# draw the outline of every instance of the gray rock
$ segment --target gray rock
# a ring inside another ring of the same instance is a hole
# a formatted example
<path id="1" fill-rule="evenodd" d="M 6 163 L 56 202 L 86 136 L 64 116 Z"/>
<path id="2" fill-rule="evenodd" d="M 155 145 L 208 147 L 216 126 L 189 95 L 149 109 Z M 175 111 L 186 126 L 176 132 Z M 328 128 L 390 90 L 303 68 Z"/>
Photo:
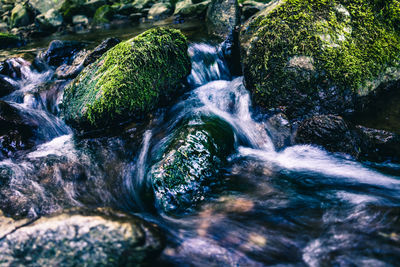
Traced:
<path id="1" fill-rule="evenodd" d="M 99 209 L 95 211 L 74 210 L 49 217 L 44 217 L 28 225 L 19 228 L 5 236 L 0 245 L 0 266 L 77 266 L 81 265 L 104 266 L 135 266 L 152 259 L 159 254 L 163 246 L 159 230 L 153 225 L 137 217 L 106 209 Z"/>
<path id="2" fill-rule="evenodd" d="M 149 11 L 147 17 L 150 20 L 159 20 L 167 17 L 172 14 L 173 10 L 172 11 L 171 6 L 169 3 L 161 2 L 162 3 L 157 3 L 152 6 Z"/>
<path id="3" fill-rule="evenodd" d="M 237 0 L 212 0 L 212 1 L 207 11 L 206 21 L 209 34 L 220 37 L 224 41 L 232 32 L 240 23 L 240 11 L 239 6 Z"/>

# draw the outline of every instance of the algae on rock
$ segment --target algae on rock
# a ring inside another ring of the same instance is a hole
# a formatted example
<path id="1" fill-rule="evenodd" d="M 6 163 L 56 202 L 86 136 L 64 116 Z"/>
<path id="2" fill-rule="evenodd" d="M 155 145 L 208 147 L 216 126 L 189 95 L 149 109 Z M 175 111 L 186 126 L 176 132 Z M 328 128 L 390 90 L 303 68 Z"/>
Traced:
<path id="1" fill-rule="evenodd" d="M 400 33 L 398 25 L 400 10 L 398 0 L 383 1 L 361 0 L 326 0 L 322 1 L 310 0 L 301 1 L 295 0 L 279 0 L 270 2 L 267 8 L 244 25 L 241 32 L 242 58 L 246 86 L 252 92 L 255 103 L 266 108 L 284 107 L 291 118 L 296 118 L 307 114 L 330 113 L 342 114 L 354 109 L 354 101 L 359 97 L 368 94 L 385 82 L 400 78 Z"/>
<path id="2" fill-rule="evenodd" d="M 179 30 L 164 28 L 156 28 L 147 31 L 138 36 L 117 45 L 108 51 L 94 63 L 86 67 L 78 77 L 65 90 L 63 102 L 63 112 L 66 122 L 77 128 L 88 128 L 109 126 L 117 124 L 126 120 L 141 120 L 160 105 L 160 100 L 171 97 L 177 93 L 183 80 L 190 72 L 191 66 L 187 51 L 188 46 L 186 39 Z"/>

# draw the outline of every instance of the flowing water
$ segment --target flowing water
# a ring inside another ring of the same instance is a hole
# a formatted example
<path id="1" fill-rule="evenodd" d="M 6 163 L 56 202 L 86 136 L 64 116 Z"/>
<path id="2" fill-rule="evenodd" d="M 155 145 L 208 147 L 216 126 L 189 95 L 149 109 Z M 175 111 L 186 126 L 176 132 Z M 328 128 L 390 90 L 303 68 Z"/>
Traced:
<path id="1" fill-rule="evenodd" d="M 51 78 L 52 69 L 39 74 L 28 67 L 22 67 L 22 78 L 16 81 L 21 88 L 11 95 L 3 98 L 40 125 L 37 137 L 40 141 L 36 148 L 0 162 L 0 178 L 7 179 L 7 186 L 0 190 L 0 203 L 9 215 L 35 217 L 73 206 L 111 206 L 137 214 L 160 225 L 167 236 L 167 246 L 158 261 L 160 265 L 204 266 L 261 266 L 265 265 L 286 266 L 353 266 L 357 265 L 378 266 L 397 265 L 400 261 L 400 166 L 395 164 L 360 163 L 347 156 L 332 154 L 314 146 L 298 145 L 277 150 L 274 146 L 269 125 L 254 119 L 249 94 L 244 86 L 242 77 L 231 77 L 226 65 L 219 55 L 217 47 L 202 43 L 193 43 L 189 49 L 193 68 L 188 80 L 190 90 L 170 108 L 159 112 L 157 117 L 147 125 L 134 125 L 118 136 L 79 139 L 57 116 L 57 103 L 61 100 L 62 89 L 52 95 L 54 106 L 46 104 L 47 99 L 38 93 L 38 86 Z M 228 159 L 221 187 L 193 213 L 182 216 L 174 216 L 163 213 L 154 206 L 151 181 L 147 177 L 152 166 L 162 155 L 161 149 L 173 136 L 174 130 L 181 121 L 194 119 L 200 116 L 218 117 L 230 125 L 235 133 L 235 151 Z"/>

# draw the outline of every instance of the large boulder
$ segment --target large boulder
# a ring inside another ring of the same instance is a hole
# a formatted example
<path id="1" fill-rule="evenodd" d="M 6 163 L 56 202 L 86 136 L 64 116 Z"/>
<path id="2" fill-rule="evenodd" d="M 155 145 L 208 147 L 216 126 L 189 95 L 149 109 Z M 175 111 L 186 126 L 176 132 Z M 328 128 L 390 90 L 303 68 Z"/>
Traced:
<path id="1" fill-rule="evenodd" d="M 11 14 L 10 25 L 12 28 L 15 27 L 19 27 L 28 25 L 31 23 L 32 17 L 30 13 L 30 10 L 25 6 L 27 5 L 20 4 L 16 4 L 14 8 L 12 9 Z"/>
<path id="2" fill-rule="evenodd" d="M 172 14 L 173 11 L 172 8 L 171 4 L 168 2 L 161 2 L 153 5 L 149 10 L 147 18 L 150 20 L 159 20 L 167 17 Z"/>
<path id="3" fill-rule="evenodd" d="M 44 217 L 30 224 L 21 226 L 5 235 L 0 245 L 0 266 L 78 266 L 82 265 L 101 266 L 137 266 L 147 261 L 152 260 L 158 255 L 163 247 L 163 242 L 158 229 L 155 225 L 148 223 L 140 218 L 107 209 L 99 209 L 95 211 L 74 210 L 49 217 Z M 4 221 L 0 217 L 0 222 Z"/>
<path id="4" fill-rule="evenodd" d="M 217 36 L 224 40 L 230 35 L 237 25 L 238 26 L 240 23 L 240 11 L 239 6 L 237 0 L 212 0 L 208 8 L 206 18 L 207 26 L 209 34 Z"/>
<path id="5" fill-rule="evenodd" d="M 209 196 L 211 191 L 216 184 L 221 183 L 221 169 L 228 155 L 233 151 L 234 145 L 234 135 L 230 126 L 225 122 L 217 118 L 206 117 L 200 120 L 196 120 L 185 123 L 178 129 L 174 133 L 169 144 L 165 148 L 160 161 L 153 166 L 149 174 L 154 189 L 157 206 L 166 212 L 176 214 L 190 212 L 198 204 Z"/>
<path id="6" fill-rule="evenodd" d="M 45 32 L 48 31 L 48 32 L 52 32 L 54 31 L 63 24 L 63 19 L 61 15 L 58 11 L 54 9 L 51 9 L 47 11 L 47 12 L 40 15 L 35 18 L 36 23 L 39 27 L 39 29 Z"/>
<path id="7" fill-rule="evenodd" d="M 147 31 L 136 37 L 115 46 L 94 63 L 85 68 L 82 72 L 65 91 L 63 102 L 64 121 L 77 128 L 90 128 L 114 125 L 129 119 L 139 120 L 147 116 L 149 112 L 158 107 L 161 99 L 175 95 L 183 80 L 190 72 L 191 65 L 187 52 L 187 44 L 186 39 L 179 30 L 163 28 L 156 28 Z"/>
<path id="8" fill-rule="evenodd" d="M 275 0 L 243 26 L 241 32 L 242 60 L 246 87 L 251 91 L 255 103 L 265 108 L 283 107 L 290 119 L 312 114 L 340 114 L 349 113 L 354 110 L 354 100 L 371 92 L 386 83 L 400 78 L 400 55 L 399 4 L 398 0 L 382 1 L 359 0 L 341 1 L 317 1 Z"/>

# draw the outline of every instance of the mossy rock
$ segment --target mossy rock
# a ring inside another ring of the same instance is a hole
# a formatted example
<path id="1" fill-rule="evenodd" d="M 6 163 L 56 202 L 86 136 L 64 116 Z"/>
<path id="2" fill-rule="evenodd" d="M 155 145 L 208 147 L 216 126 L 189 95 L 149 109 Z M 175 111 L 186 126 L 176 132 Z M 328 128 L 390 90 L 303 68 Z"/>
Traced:
<path id="1" fill-rule="evenodd" d="M 33 222 L 27 222 L 27 220 L 17 221 L 7 218 L 0 217 L 0 225 L 8 231 L 1 231 L 4 235 L 0 247 L 0 266 L 141 266 L 154 260 L 160 253 L 163 247 L 163 238 L 158 227 L 137 217 L 106 208 L 91 211 L 80 209 L 69 210 L 63 213 L 41 218 Z"/>
<path id="2" fill-rule="evenodd" d="M 93 18 L 93 23 L 96 24 L 109 23 L 112 18 L 114 14 L 114 10 L 112 9 L 110 5 L 104 5 L 102 6 L 96 10 L 96 11 Z"/>
<path id="3" fill-rule="evenodd" d="M 15 35 L 6 33 L 0 33 L 0 49 L 8 48 L 17 47 L 21 46 L 25 44 L 25 41 L 19 37 Z"/>
<path id="4" fill-rule="evenodd" d="M 129 119 L 141 120 L 158 107 L 161 99 L 169 98 L 177 93 L 182 81 L 190 72 L 191 68 L 190 59 L 187 53 L 187 40 L 178 29 L 154 28 L 143 33 L 138 36 L 117 45 L 108 51 L 94 63 L 86 67 L 78 77 L 65 90 L 63 102 L 63 113 L 66 122 L 77 128 L 93 128 L 114 125 Z"/>
<path id="5" fill-rule="evenodd" d="M 14 8 L 11 10 L 11 14 L 10 23 L 11 28 L 16 27 L 20 27 L 25 26 L 31 23 L 31 16 L 30 11 L 27 7 L 26 5 L 20 4 L 16 4 Z"/>
<path id="6" fill-rule="evenodd" d="M 291 119 L 312 114 L 342 114 L 353 111 L 358 98 L 369 94 L 383 84 L 400 78 L 400 32 L 399 27 L 400 1 L 396 0 L 385 1 L 381 0 L 303 0 L 278 0 L 270 2 L 267 7 L 243 26 L 241 32 L 242 60 L 246 86 L 252 93 L 253 99 L 256 104 L 266 108 L 283 107 Z"/>
<path id="7" fill-rule="evenodd" d="M 59 11 L 62 15 L 64 20 L 68 22 L 72 22 L 72 19 L 74 15 L 85 15 L 87 11 L 82 8 L 85 3 L 85 0 L 65 0 L 65 1 L 60 8 Z"/>
<path id="8" fill-rule="evenodd" d="M 190 121 L 182 124 L 175 132 L 170 142 L 165 149 L 161 160 L 152 167 L 149 175 L 152 182 L 157 205 L 167 213 L 180 214 L 189 212 L 195 208 L 197 204 L 209 197 L 210 193 L 217 184 L 221 184 L 221 169 L 226 161 L 227 156 L 233 151 L 234 145 L 234 134 L 232 128 L 225 122 L 218 118 L 210 117 L 203 117 L 205 118 Z"/>

